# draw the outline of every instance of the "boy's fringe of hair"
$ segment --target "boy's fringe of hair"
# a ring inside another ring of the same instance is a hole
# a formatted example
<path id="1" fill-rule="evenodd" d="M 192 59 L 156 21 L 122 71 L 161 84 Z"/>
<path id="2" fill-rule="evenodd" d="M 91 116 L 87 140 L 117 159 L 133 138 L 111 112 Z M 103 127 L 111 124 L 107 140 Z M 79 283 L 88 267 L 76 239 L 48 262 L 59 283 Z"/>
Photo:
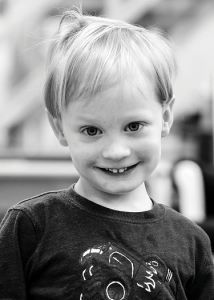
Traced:
<path id="1" fill-rule="evenodd" d="M 173 52 L 173 44 L 160 30 L 148 29 L 133 25 L 126 22 L 106 18 L 83 15 L 81 5 L 77 5 L 71 10 L 65 12 L 62 17 L 60 22 L 58 31 L 53 39 L 49 52 L 48 66 L 48 70 L 45 88 L 45 106 L 54 118 L 61 118 L 62 111 L 66 108 L 69 103 L 80 98 L 91 99 L 96 93 L 112 86 L 117 83 L 121 84 L 126 80 L 133 80 L 140 89 L 142 84 L 136 81 L 134 72 L 140 72 L 143 79 L 148 81 L 148 84 L 155 83 L 158 97 L 161 103 L 167 103 L 173 96 L 172 83 L 177 71 L 177 64 Z"/>

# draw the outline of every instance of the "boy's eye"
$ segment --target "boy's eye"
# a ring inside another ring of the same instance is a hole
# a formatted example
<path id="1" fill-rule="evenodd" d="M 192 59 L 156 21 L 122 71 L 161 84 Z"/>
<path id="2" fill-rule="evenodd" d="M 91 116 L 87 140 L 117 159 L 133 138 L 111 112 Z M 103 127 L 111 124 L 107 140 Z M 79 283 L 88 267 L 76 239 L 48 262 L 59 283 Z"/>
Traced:
<path id="1" fill-rule="evenodd" d="M 89 136 L 94 136 L 98 135 L 102 133 L 101 130 L 95 127 L 88 127 L 84 129 L 83 132 L 84 133 Z"/>
<path id="2" fill-rule="evenodd" d="M 139 130 L 139 129 L 143 127 L 143 124 L 141 124 L 137 122 L 133 122 L 129 124 L 128 124 L 125 129 L 127 131 L 135 132 Z"/>

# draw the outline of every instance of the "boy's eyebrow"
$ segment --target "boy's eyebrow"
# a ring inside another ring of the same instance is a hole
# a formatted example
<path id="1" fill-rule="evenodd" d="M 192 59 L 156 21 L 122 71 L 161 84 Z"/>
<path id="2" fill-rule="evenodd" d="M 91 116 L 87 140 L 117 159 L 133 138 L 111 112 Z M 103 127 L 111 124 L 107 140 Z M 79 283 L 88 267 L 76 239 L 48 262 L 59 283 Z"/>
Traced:
<path id="1" fill-rule="evenodd" d="M 140 121 L 142 118 L 149 117 L 150 113 L 150 112 L 145 109 L 141 112 L 138 111 L 140 110 L 136 110 L 136 112 L 130 112 L 128 111 L 123 117 L 123 118 L 128 119 L 134 119 L 136 121 Z M 78 121 L 94 121 L 99 120 L 99 118 L 95 118 L 94 114 L 93 113 L 89 114 L 83 114 L 79 113 L 81 114 L 77 114 L 78 118 Z M 102 120 L 102 117 L 100 116 L 100 120 Z"/>

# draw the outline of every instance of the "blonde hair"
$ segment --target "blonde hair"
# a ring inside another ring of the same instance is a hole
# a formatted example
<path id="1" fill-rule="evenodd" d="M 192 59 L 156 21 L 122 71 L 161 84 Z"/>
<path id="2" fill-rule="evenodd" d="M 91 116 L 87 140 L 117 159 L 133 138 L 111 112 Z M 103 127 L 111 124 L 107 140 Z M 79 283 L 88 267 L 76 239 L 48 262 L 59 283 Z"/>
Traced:
<path id="1" fill-rule="evenodd" d="M 173 96 L 172 82 L 177 70 L 177 65 L 172 51 L 173 47 L 171 42 L 159 31 L 132 25 L 126 22 L 99 17 L 90 16 L 82 14 L 81 9 L 76 8 L 64 13 L 61 20 L 58 31 L 53 40 L 50 49 L 49 54 L 47 75 L 45 87 L 45 104 L 47 109 L 54 118 L 61 118 L 62 112 L 70 102 L 81 98 L 90 99 L 98 92 L 103 90 L 117 83 L 121 83 L 125 79 L 133 74 L 133 70 L 140 71 L 148 81 L 153 80 L 156 84 L 156 90 L 158 98 L 161 103 L 167 103 Z"/>

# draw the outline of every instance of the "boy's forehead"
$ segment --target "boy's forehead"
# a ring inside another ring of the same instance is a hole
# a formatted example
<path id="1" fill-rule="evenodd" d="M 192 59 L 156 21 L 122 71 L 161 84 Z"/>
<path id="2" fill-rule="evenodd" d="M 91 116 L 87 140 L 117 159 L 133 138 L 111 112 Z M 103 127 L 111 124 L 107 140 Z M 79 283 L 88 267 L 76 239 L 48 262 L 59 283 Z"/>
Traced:
<path id="1" fill-rule="evenodd" d="M 91 90 L 91 93 L 82 93 L 82 96 L 75 100 L 76 101 L 81 102 L 80 106 L 83 107 L 90 105 L 91 102 L 98 101 L 104 99 L 107 101 L 111 99 L 113 94 L 117 97 L 117 102 L 122 102 L 124 95 L 131 97 L 133 97 L 136 92 L 142 94 L 142 96 L 146 97 L 150 94 L 156 93 L 157 85 L 154 74 L 153 76 L 149 72 L 135 68 L 136 69 L 130 69 L 120 75 L 116 74 L 113 80 L 110 75 L 105 81 L 99 83 L 99 89 L 95 90 Z M 87 85 L 87 83 L 84 84 Z"/>
<path id="2" fill-rule="evenodd" d="M 93 118 L 100 113 L 102 116 L 106 112 L 114 114 L 117 114 L 121 112 L 125 113 L 127 116 L 133 114 L 133 111 L 136 115 L 139 109 L 143 107 L 146 102 L 150 102 L 157 101 L 156 90 L 154 85 L 150 80 L 148 81 L 143 78 L 138 78 L 138 80 L 136 76 L 135 80 L 131 79 L 127 79 L 112 86 L 104 89 L 94 94 L 90 99 L 83 96 L 70 103 L 67 108 L 66 111 L 69 115 L 69 111 L 72 115 L 74 113 L 85 118 L 93 119 Z"/>

